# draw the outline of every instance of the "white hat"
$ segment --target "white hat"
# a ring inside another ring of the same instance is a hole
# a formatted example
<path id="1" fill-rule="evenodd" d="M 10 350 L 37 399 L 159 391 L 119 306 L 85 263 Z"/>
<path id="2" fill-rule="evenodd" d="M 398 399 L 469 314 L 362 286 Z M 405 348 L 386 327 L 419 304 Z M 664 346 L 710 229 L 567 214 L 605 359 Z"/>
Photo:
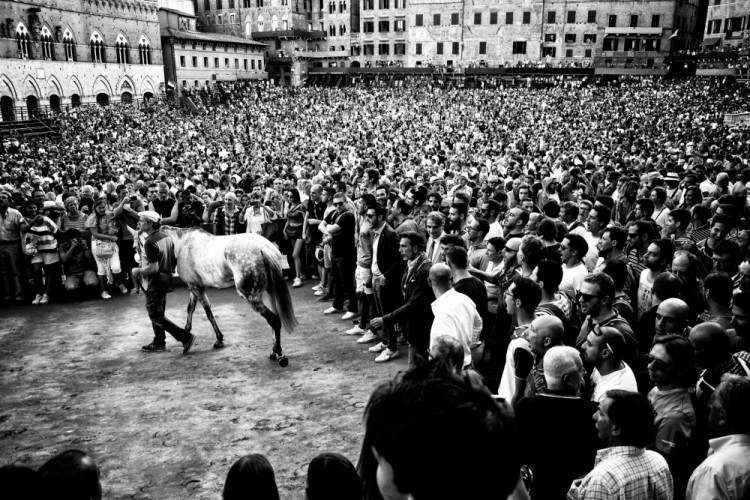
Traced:
<path id="1" fill-rule="evenodd" d="M 138 213 L 139 217 L 139 218 L 144 219 L 151 222 L 157 223 L 161 222 L 161 217 L 157 212 L 148 210 L 149 211 L 143 211 Z"/>

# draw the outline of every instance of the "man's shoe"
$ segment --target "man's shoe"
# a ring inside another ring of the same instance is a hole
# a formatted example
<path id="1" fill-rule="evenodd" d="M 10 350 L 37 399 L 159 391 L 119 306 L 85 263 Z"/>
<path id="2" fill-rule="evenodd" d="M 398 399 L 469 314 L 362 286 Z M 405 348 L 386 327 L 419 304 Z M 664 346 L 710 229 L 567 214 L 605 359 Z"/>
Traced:
<path id="1" fill-rule="evenodd" d="M 345 331 L 345 335 L 361 335 L 365 333 L 367 331 L 357 326 Z"/>
<path id="2" fill-rule="evenodd" d="M 124 284 L 120 284 L 118 287 L 119 289 L 122 294 L 127 294 L 129 293 L 128 289 Z"/>
<path id="3" fill-rule="evenodd" d="M 155 344 L 152 342 L 153 343 L 143 346 L 142 349 L 143 351 L 154 352 L 162 352 L 166 350 L 166 347 L 163 345 L 159 345 Z"/>
<path id="4" fill-rule="evenodd" d="M 302 286 L 302 280 L 299 278 L 295 278 L 292 285 L 293 288 L 298 288 Z"/>
<path id="5" fill-rule="evenodd" d="M 379 353 L 387 349 L 387 347 L 383 342 L 379 342 L 379 343 L 369 348 L 368 351 L 374 353 Z"/>
<path id="6" fill-rule="evenodd" d="M 41 294 L 37 294 L 31 303 L 33 305 L 39 305 L 42 298 L 42 296 Z"/>
<path id="7" fill-rule="evenodd" d="M 332 306 L 324 310 L 324 314 L 328 315 L 329 314 L 333 314 L 343 312 L 343 310 Z"/>
<path id="8" fill-rule="evenodd" d="M 39 303 L 40 304 L 45 305 L 43 304 L 48 304 L 50 300 L 48 295 L 47 294 L 43 294 Z"/>
<path id="9" fill-rule="evenodd" d="M 101 298 L 106 300 L 107 299 L 111 299 L 111 295 L 106 291 L 103 291 L 100 295 Z"/>
<path id="10" fill-rule="evenodd" d="M 370 331 L 366 331 L 363 336 L 358 339 L 357 338 L 357 343 L 360 344 L 365 344 L 374 342 L 379 340 L 379 337 L 375 334 Z"/>
<path id="11" fill-rule="evenodd" d="M 334 297 L 333 295 L 323 294 L 325 295 L 321 296 L 316 300 L 319 302 L 333 301 Z"/>
<path id="12" fill-rule="evenodd" d="M 382 363 L 390 361 L 399 357 L 399 351 L 391 351 L 390 349 L 386 348 L 379 356 L 375 358 L 375 363 Z"/>
<path id="13" fill-rule="evenodd" d="M 326 295 L 326 292 L 324 288 L 321 288 L 316 291 L 315 290 L 314 296 L 319 297 Z"/>
<path id="14" fill-rule="evenodd" d="M 359 316 L 359 314 L 358 312 L 354 312 L 348 311 L 343 315 L 341 319 L 344 320 L 349 320 L 355 318 Z"/>
<path id="15" fill-rule="evenodd" d="M 188 334 L 190 335 L 188 339 L 184 342 L 183 343 L 183 354 L 187 354 L 191 349 L 193 345 L 196 338 L 195 334 Z"/>
<path id="16" fill-rule="evenodd" d="M 323 285 L 319 283 L 320 284 L 314 285 L 316 286 L 311 287 L 312 290 L 317 292 L 323 288 Z"/>

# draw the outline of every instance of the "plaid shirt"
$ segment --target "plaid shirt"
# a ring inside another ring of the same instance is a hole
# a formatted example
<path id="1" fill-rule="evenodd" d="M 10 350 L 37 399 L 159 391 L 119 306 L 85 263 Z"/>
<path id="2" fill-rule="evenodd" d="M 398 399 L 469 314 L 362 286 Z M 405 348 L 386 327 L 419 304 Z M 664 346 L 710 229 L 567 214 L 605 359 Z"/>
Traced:
<path id="1" fill-rule="evenodd" d="M 615 446 L 598 451 L 594 468 L 577 486 L 575 481 L 566 497 L 570 500 L 671 500 L 673 496 L 673 480 L 665 459 L 657 452 L 629 446 Z"/>

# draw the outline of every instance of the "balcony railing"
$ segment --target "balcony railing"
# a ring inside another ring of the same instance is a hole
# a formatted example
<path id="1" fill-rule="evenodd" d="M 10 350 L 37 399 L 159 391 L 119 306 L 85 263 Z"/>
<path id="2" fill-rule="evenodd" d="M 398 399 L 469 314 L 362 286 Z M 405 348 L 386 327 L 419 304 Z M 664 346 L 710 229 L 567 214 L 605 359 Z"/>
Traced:
<path id="1" fill-rule="evenodd" d="M 605 36 L 623 35 L 627 36 L 632 35 L 657 36 L 661 36 L 663 32 L 663 28 L 659 27 L 652 28 L 646 27 L 605 27 Z"/>
<path id="2" fill-rule="evenodd" d="M 306 30 L 293 29 L 291 30 L 259 31 L 252 32 L 253 39 L 295 38 L 308 39 L 326 39 L 326 32 L 322 30 L 314 30 L 310 31 Z"/>

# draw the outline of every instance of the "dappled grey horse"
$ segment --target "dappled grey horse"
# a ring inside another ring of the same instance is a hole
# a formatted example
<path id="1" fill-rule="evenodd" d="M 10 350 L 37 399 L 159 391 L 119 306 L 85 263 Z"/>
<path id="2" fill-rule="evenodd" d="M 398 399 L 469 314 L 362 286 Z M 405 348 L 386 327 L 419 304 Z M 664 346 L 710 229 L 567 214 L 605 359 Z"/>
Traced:
<path id="1" fill-rule="evenodd" d="M 281 261 L 282 257 L 278 249 L 263 236 L 247 233 L 218 237 L 198 228 L 182 229 L 163 225 L 162 230 L 173 239 L 177 264 L 177 273 L 191 290 L 185 331 L 191 332 L 193 315 L 197 300 L 201 302 L 217 337 L 214 348 L 224 347 L 223 336 L 214 318 L 206 292 L 207 287 L 226 288 L 234 286 L 238 294 L 249 302 L 253 309 L 265 318 L 273 330 L 273 346 L 270 358 L 277 361 L 282 368 L 288 365 L 288 359 L 283 355 L 280 338 L 282 325 L 289 332 L 293 331 L 297 323 L 288 287 L 283 275 Z"/>

